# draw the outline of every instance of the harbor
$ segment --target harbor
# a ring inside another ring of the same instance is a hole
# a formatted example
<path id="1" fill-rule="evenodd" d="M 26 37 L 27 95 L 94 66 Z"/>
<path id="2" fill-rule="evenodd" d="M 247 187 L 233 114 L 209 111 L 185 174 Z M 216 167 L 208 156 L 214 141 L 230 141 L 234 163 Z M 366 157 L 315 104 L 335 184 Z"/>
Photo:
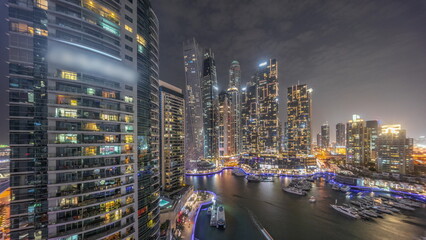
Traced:
<path id="1" fill-rule="evenodd" d="M 301 196 L 283 191 L 283 188 L 288 187 L 296 179 L 292 186 L 300 185 L 301 178 L 291 178 L 287 177 L 273 178 L 274 182 L 249 182 L 243 177 L 237 177 L 230 168 L 217 175 L 205 177 L 187 177 L 188 181 L 197 189 L 213 191 L 217 194 L 217 198 L 224 207 L 226 216 L 226 231 L 209 226 L 209 218 L 206 208 L 200 211 L 194 233 L 195 239 L 313 239 L 343 239 L 367 239 L 417 239 L 424 236 L 426 214 L 425 205 L 411 200 L 402 199 L 386 193 L 379 193 L 349 189 L 350 195 L 340 189 L 343 185 L 339 186 L 339 190 L 333 190 L 334 183 L 329 183 L 323 179 L 307 179 L 301 181 L 311 183 L 311 189 L 306 191 L 306 195 Z M 352 218 L 330 207 L 335 204 L 337 198 L 337 206 L 354 209 L 362 207 L 355 204 L 359 202 L 365 209 L 364 218 L 357 213 L 360 218 Z M 416 209 L 414 211 L 402 209 L 400 204 Z M 421 204 L 419 208 L 408 204 L 415 205 Z M 371 199 L 375 204 L 371 206 Z M 326 227 L 330 231 L 323 231 Z"/>

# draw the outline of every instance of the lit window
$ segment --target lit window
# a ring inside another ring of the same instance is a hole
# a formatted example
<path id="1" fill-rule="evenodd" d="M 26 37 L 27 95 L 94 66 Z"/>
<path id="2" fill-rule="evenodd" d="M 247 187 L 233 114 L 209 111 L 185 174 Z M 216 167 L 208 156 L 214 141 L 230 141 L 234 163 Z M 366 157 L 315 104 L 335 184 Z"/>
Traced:
<path id="1" fill-rule="evenodd" d="M 124 100 L 126 101 L 124 102 L 133 103 L 133 97 L 125 96 Z"/>
<path id="2" fill-rule="evenodd" d="M 146 46 L 147 42 L 146 41 L 141 35 L 137 34 L 137 42 L 144 46 Z"/>
<path id="3" fill-rule="evenodd" d="M 125 30 L 130 31 L 128 32 L 133 32 L 133 30 L 130 26 L 126 25 L 125 26 Z"/>
<path id="4" fill-rule="evenodd" d="M 48 32 L 49 31 L 45 30 L 39 28 L 35 28 L 35 34 L 37 35 L 44 36 L 48 36 Z"/>
<path id="5" fill-rule="evenodd" d="M 79 105 L 78 104 L 77 100 L 70 100 L 70 105 L 75 106 Z"/>
<path id="6" fill-rule="evenodd" d="M 94 88 L 87 88 L 87 94 L 90 95 L 95 95 L 96 92 Z"/>
<path id="7" fill-rule="evenodd" d="M 101 114 L 101 118 L 102 120 L 111 121 L 118 121 L 118 115 L 110 114 Z"/>
<path id="8" fill-rule="evenodd" d="M 144 51 L 144 47 L 142 45 L 138 44 L 137 48 L 138 46 L 138 51 L 139 53 L 143 53 Z"/>
<path id="9" fill-rule="evenodd" d="M 77 134 L 58 134 L 56 138 L 56 143 L 74 143 L 72 144 L 78 143 Z"/>
<path id="10" fill-rule="evenodd" d="M 69 71 L 62 71 L 61 74 L 61 78 L 72 80 L 77 80 L 77 73 Z"/>
<path id="11" fill-rule="evenodd" d="M 133 122 L 133 116 L 129 115 L 125 115 L 125 122 L 129 123 Z"/>
<path id="12" fill-rule="evenodd" d="M 77 110 L 75 109 L 58 108 L 57 108 L 56 111 L 56 117 L 60 117 L 73 118 L 77 118 Z"/>
<path id="13" fill-rule="evenodd" d="M 24 33 L 28 33 L 32 35 L 34 34 L 34 29 L 31 27 L 24 23 L 16 23 L 12 22 L 10 26 L 11 30 L 11 31 L 16 32 Z"/>
<path id="14" fill-rule="evenodd" d="M 36 0 L 35 2 L 37 7 L 47 10 L 48 8 L 48 0 Z"/>
<path id="15" fill-rule="evenodd" d="M 124 142 L 127 143 L 133 143 L 133 135 L 125 135 L 124 138 Z"/>

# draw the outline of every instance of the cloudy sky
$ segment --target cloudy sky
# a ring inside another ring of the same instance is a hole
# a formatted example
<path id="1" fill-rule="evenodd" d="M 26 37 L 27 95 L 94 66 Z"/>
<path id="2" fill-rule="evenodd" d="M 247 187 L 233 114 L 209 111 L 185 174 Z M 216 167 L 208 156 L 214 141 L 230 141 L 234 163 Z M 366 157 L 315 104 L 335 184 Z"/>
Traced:
<path id="1" fill-rule="evenodd" d="M 228 82 L 228 69 L 232 60 L 238 60 L 241 65 L 243 82 L 247 81 L 253 73 L 258 63 L 267 58 L 276 58 L 279 62 L 280 100 L 280 118 L 285 119 L 285 99 L 287 86 L 298 83 L 306 83 L 314 89 L 313 102 L 313 134 L 317 133 L 321 124 L 328 121 L 331 126 L 334 140 L 334 127 L 337 122 L 345 122 L 350 119 L 352 114 L 356 113 L 366 120 L 373 119 L 381 120 L 382 124 L 401 123 L 408 131 L 408 135 L 415 138 L 426 133 L 426 1 L 422 0 L 397 1 L 389 0 L 317 0 L 255 0 L 205 0 L 201 1 L 187 0 L 154 0 L 153 6 L 160 20 L 160 75 L 163 80 L 184 87 L 182 43 L 185 39 L 195 37 L 202 46 L 212 48 L 215 53 L 220 86 L 223 90 Z"/>

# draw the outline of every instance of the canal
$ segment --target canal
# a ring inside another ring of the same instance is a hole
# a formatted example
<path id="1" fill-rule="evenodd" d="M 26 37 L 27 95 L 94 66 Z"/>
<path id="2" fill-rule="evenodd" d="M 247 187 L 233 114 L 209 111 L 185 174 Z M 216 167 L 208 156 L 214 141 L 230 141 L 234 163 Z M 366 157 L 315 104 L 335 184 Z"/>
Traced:
<path id="1" fill-rule="evenodd" d="M 386 215 L 381 219 L 376 219 L 372 221 L 352 220 L 332 209 L 329 204 L 334 203 L 337 198 L 338 203 L 349 203 L 349 199 L 344 193 L 332 190 L 330 185 L 323 180 L 314 182 L 312 190 L 306 196 L 302 197 L 283 192 L 281 188 L 289 183 L 290 178 L 275 178 L 274 182 L 249 183 L 242 177 L 233 176 L 231 170 L 226 170 L 219 174 L 201 177 L 187 177 L 188 183 L 194 185 L 195 190 L 209 190 L 216 193 L 219 201 L 225 206 L 227 229 L 221 230 L 209 226 L 209 218 L 206 210 L 200 211 L 195 232 L 195 238 L 202 240 L 218 239 L 222 240 L 251 239 L 256 240 L 267 239 L 260 230 L 262 225 L 273 239 L 325 239 L 330 240 L 353 239 L 366 239 L 370 240 L 389 239 L 418 239 L 426 234 L 426 211 L 424 207 L 413 212 L 402 211 L 404 214 Z M 311 203 L 307 200 L 313 195 L 317 198 L 317 203 Z M 365 196 L 375 194 L 366 192 Z"/>

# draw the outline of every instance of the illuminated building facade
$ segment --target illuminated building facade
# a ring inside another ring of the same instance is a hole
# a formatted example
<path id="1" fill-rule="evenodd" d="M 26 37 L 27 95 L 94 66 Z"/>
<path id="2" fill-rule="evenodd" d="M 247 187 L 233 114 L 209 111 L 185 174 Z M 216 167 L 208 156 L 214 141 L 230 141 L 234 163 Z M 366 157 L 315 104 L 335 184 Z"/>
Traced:
<path id="1" fill-rule="evenodd" d="M 378 156 L 377 160 L 378 170 L 382 172 L 398 173 L 403 174 L 407 174 L 413 172 L 413 161 L 412 157 L 413 153 L 413 138 L 406 138 L 406 130 L 401 129 L 401 125 L 398 124 L 394 125 L 385 125 L 381 126 L 381 132 L 378 137 L 376 144 Z"/>
<path id="2" fill-rule="evenodd" d="M 266 62 L 260 64 L 256 73 L 255 78 L 257 90 L 257 116 L 258 138 L 258 153 L 277 154 L 279 150 L 280 136 L 279 131 L 279 124 L 278 101 L 279 93 L 278 70 L 278 63 L 275 59 L 271 59 Z"/>
<path id="3" fill-rule="evenodd" d="M 376 120 L 370 120 L 366 121 L 366 127 L 368 144 L 369 158 L 369 164 L 370 166 L 374 166 L 376 165 L 377 155 L 376 142 L 378 137 L 380 126 L 379 127 L 379 122 Z"/>
<path id="4" fill-rule="evenodd" d="M 184 184 L 185 165 L 184 156 L 184 128 L 185 124 L 184 101 L 184 97 L 181 89 L 160 80 L 160 134 L 161 138 L 160 145 L 160 153 L 161 179 L 162 191 L 171 192 L 179 190 Z"/>
<path id="5" fill-rule="evenodd" d="M 241 73 L 240 66 L 238 61 L 232 61 L 229 71 L 229 86 L 227 92 L 230 100 L 231 116 L 231 123 L 230 136 L 232 139 L 232 151 L 228 154 L 239 154 L 241 151 L 241 96 L 240 91 Z"/>
<path id="6" fill-rule="evenodd" d="M 185 148 L 186 168 L 191 169 L 196 167 L 196 162 L 204 157 L 203 152 L 204 150 L 203 145 L 204 141 L 203 136 L 203 115 L 201 85 L 203 62 L 203 54 L 201 49 L 195 39 L 191 39 L 183 43 L 183 49 L 185 73 L 185 112 L 186 116 L 185 137 Z"/>
<path id="7" fill-rule="evenodd" d="M 257 111 L 258 107 L 257 102 L 257 90 L 255 82 L 249 82 L 246 87 L 242 89 L 241 99 L 241 131 L 242 153 L 250 154 L 251 153 L 257 153 L 258 149 L 258 144 Z"/>
<path id="8" fill-rule="evenodd" d="M 159 235 L 158 191 L 159 187 L 158 152 L 158 21 L 147 0 L 121 2 L 101 0 L 75 0 L 69 1 L 53 0 L 21 1 L 9 0 L 8 5 L 9 9 L 9 65 L 10 115 L 11 179 L 11 221 L 10 238 L 15 239 L 156 239 Z"/>
<path id="9" fill-rule="evenodd" d="M 361 119 L 359 115 L 353 115 L 353 119 L 347 122 L 346 129 L 346 160 L 347 164 L 350 164 L 356 166 L 366 166 L 370 160 L 369 142 L 368 134 L 366 126 L 366 122 L 362 119 Z"/>
<path id="10" fill-rule="evenodd" d="M 339 146 L 346 146 L 346 128 L 344 123 L 339 123 L 337 124 L 336 125 L 336 145 Z"/>
<path id="11" fill-rule="evenodd" d="M 318 133 L 316 139 L 317 137 L 317 147 L 320 148 L 321 148 L 322 144 L 322 137 L 320 133 Z"/>
<path id="12" fill-rule="evenodd" d="M 234 122 L 232 118 L 233 116 L 231 107 L 232 101 L 231 103 L 230 95 L 226 92 L 221 92 L 219 95 L 219 102 L 218 125 L 218 135 L 219 155 L 220 157 L 233 155 L 235 152 L 235 147 L 232 128 Z"/>
<path id="13" fill-rule="evenodd" d="M 204 158 L 209 159 L 216 159 L 218 155 L 218 89 L 216 67 L 215 62 L 214 55 L 211 49 L 206 49 L 204 53 L 203 67 L 203 71 L 201 83 L 202 99 L 203 120 L 204 138 Z"/>
<path id="14" fill-rule="evenodd" d="M 321 125 L 321 145 L 319 145 L 323 148 L 327 148 L 330 147 L 330 129 L 328 123 Z"/>
<path id="15" fill-rule="evenodd" d="M 287 101 L 287 110 L 288 132 L 287 130 L 288 138 L 288 147 L 287 147 L 289 156 L 306 155 L 311 154 L 311 112 L 312 100 L 311 96 L 312 90 L 305 84 L 301 85 L 295 85 L 288 88 Z"/>

